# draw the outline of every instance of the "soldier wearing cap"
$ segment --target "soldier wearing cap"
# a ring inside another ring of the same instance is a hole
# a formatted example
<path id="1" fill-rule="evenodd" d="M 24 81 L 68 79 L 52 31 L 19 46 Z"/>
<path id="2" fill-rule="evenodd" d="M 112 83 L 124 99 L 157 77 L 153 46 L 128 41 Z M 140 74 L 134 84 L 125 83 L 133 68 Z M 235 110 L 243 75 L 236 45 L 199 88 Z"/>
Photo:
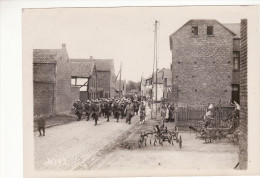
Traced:
<path id="1" fill-rule="evenodd" d="M 110 102 L 106 102 L 105 105 L 105 118 L 107 118 L 107 122 L 109 122 L 109 118 L 111 114 L 112 110 L 112 105 L 111 107 L 112 103 Z"/>
<path id="2" fill-rule="evenodd" d="M 95 121 L 95 125 L 97 125 L 97 123 L 99 115 L 99 107 L 97 101 L 93 101 L 92 106 L 91 104 L 92 114 L 91 113 L 92 117 Z"/>
<path id="3" fill-rule="evenodd" d="M 81 119 L 81 117 L 83 113 L 83 108 L 82 103 L 78 98 L 77 102 L 73 102 L 73 107 L 75 108 L 73 108 L 75 111 L 75 113 L 78 117 L 77 121 L 80 121 Z"/>
<path id="4" fill-rule="evenodd" d="M 119 102 L 117 99 L 114 103 L 113 109 L 114 111 L 114 116 L 117 120 L 118 123 L 119 120 L 119 116 L 121 115 L 121 111 L 120 107 Z"/>
<path id="5" fill-rule="evenodd" d="M 129 101 L 127 106 L 126 107 L 125 111 L 126 115 L 126 123 L 132 124 L 131 123 L 131 119 L 134 115 L 134 106 L 133 102 Z"/>
<path id="6" fill-rule="evenodd" d="M 89 100 L 86 101 L 88 102 L 84 103 L 83 108 L 85 112 L 85 114 L 87 117 L 86 121 L 88 121 L 91 114 L 91 105 Z"/>

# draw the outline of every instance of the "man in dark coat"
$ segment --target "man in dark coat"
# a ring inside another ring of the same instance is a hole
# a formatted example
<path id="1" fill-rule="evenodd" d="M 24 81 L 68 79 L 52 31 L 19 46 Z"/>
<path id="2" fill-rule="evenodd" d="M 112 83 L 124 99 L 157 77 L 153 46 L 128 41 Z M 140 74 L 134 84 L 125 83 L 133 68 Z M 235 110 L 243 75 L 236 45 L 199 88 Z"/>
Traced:
<path id="1" fill-rule="evenodd" d="M 45 136 L 45 130 L 46 124 L 45 117 L 42 115 L 40 115 L 37 120 L 38 129 L 39 133 L 39 138 L 41 136 Z M 41 131 L 42 129 L 43 133 L 42 135 Z"/>
<path id="2" fill-rule="evenodd" d="M 95 125 L 97 125 L 97 123 L 99 115 L 99 107 L 97 102 L 95 100 L 91 106 L 92 112 L 91 116 L 92 114 L 92 117 L 95 121 Z"/>
<path id="3" fill-rule="evenodd" d="M 78 120 L 76 121 L 80 121 L 81 119 L 81 117 L 83 113 L 83 109 L 82 102 L 79 100 L 76 101 L 78 102 L 74 102 L 73 105 L 74 108 L 73 109 L 75 110 L 75 114 L 78 116 Z"/>
<path id="4" fill-rule="evenodd" d="M 85 114 L 87 117 L 86 121 L 88 121 L 90 117 L 91 113 L 91 105 L 89 100 L 88 99 L 86 103 L 84 103 L 83 108 L 85 112 Z"/>
<path id="5" fill-rule="evenodd" d="M 129 122 L 127 123 L 131 124 L 131 119 L 134 115 L 134 106 L 133 102 L 129 101 L 129 103 L 126 108 L 125 110 L 126 116 L 126 123 Z"/>
<path id="6" fill-rule="evenodd" d="M 107 118 L 107 122 L 109 122 L 109 118 L 112 112 L 112 105 L 111 107 L 112 103 L 107 101 L 105 103 L 105 117 Z"/>

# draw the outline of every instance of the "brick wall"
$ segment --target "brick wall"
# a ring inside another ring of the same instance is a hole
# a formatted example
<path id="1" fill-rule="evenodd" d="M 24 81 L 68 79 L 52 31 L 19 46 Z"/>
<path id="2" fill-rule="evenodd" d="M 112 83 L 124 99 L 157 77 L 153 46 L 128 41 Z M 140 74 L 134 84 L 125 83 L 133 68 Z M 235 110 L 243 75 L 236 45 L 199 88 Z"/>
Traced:
<path id="1" fill-rule="evenodd" d="M 173 74 L 172 78 L 173 82 L 173 96 L 172 100 L 192 105 L 198 104 L 199 105 L 206 105 L 210 102 L 214 103 L 218 103 L 220 99 L 224 102 L 228 102 L 231 98 L 232 63 L 233 59 L 233 39 L 234 35 L 215 20 L 193 20 L 190 21 L 173 34 L 170 38 L 170 42 L 172 50 L 172 70 Z M 207 26 L 214 26 L 214 36 L 207 36 Z M 192 26 L 198 26 L 198 36 L 192 36 L 191 29 Z"/>
<path id="2" fill-rule="evenodd" d="M 46 63 L 41 63 L 37 64 L 33 64 L 33 81 L 36 82 L 42 82 L 51 83 L 55 83 L 56 68 L 56 64 Z"/>
<path id="3" fill-rule="evenodd" d="M 66 49 L 65 45 L 63 45 L 62 50 L 62 51 L 58 57 L 57 55 L 57 65 L 56 78 L 55 97 L 55 113 L 57 114 L 62 112 L 69 111 L 71 108 L 71 69 L 68 55 Z"/>
<path id="4" fill-rule="evenodd" d="M 247 20 L 242 18 L 241 23 L 241 48 L 240 69 L 240 103 L 241 107 L 240 116 L 240 130 L 242 134 L 239 140 L 239 152 L 240 150 L 239 157 L 239 168 L 242 169 L 247 169 L 248 153 L 248 118 L 247 111 L 248 113 L 247 100 Z"/>
<path id="5" fill-rule="evenodd" d="M 34 115 L 38 115 L 42 114 L 46 116 L 51 116 L 54 112 L 53 103 L 54 105 L 54 90 L 55 78 L 56 64 L 52 64 L 48 63 L 44 64 L 45 63 L 42 63 L 38 64 L 33 64 L 33 82 L 34 102 Z"/>
<path id="6" fill-rule="evenodd" d="M 34 115 L 38 115 L 42 114 L 46 116 L 49 116 L 53 114 L 54 93 L 54 84 L 46 83 L 35 83 L 33 84 L 34 100 Z"/>

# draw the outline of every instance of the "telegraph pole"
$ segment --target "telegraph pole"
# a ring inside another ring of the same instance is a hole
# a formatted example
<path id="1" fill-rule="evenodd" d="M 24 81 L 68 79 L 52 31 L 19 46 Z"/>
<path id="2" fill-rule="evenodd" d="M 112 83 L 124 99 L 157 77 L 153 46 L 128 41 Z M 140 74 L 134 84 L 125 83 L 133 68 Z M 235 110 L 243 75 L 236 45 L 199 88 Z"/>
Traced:
<path id="1" fill-rule="evenodd" d="M 155 101 L 156 109 L 156 114 L 155 118 L 157 118 L 157 26 L 158 22 L 156 19 L 155 24 L 155 28 L 154 33 L 155 31 L 154 40 L 154 55 L 153 66 L 152 81 L 152 102 L 151 117 L 152 119 L 153 111 L 153 103 L 154 105 L 153 97 L 154 81 L 154 68 L 156 62 L 156 68 L 155 73 L 156 71 L 156 77 L 155 75 L 156 79 L 155 84 L 156 84 L 155 91 L 155 99 L 156 103 Z"/>

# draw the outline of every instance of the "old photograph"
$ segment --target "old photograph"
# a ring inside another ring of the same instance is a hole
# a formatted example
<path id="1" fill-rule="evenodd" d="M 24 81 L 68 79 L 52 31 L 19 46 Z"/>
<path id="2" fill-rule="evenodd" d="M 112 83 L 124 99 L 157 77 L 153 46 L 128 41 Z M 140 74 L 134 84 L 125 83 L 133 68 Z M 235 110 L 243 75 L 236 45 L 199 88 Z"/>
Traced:
<path id="1" fill-rule="evenodd" d="M 117 171 L 122 172 L 132 170 L 143 171 L 142 175 L 150 175 L 149 171 L 159 170 L 162 176 L 164 171 L 168 171 L 170 175 L 174 175 L 176 170 L 183 170 L 181 174 L 185 175 L 185 170 L 211 170 L 218 171 L 222 171 L 222 175 L 227 175 L 229 171 L 242 173 L 248 169 L 248 59 L 248 37 L 251 17 L 258 13 L 258 8 L 239 6 L 197 6 L 192 7 L 124 7 L 102 8 L 63 8 L 23 9 L 22 15 L 23 35 L 23 70 L 30 71 L 25 75 L 29 89 L 26 92 L 31 100 L 26 107 L 27 117 L 24 121 L 25 139 L 24 146 L 25 154 L 24 159 L 25 169 L 40 173 L 53 172 Z M 131 172 L 123 174 L 131 176 Z"/>

